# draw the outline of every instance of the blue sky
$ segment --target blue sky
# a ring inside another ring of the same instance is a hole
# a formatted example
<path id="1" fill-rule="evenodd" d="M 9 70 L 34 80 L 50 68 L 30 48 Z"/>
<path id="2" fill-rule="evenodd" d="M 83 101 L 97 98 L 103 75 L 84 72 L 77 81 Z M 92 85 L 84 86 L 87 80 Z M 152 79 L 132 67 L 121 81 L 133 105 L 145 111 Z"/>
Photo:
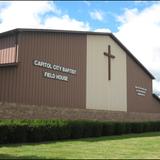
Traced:
<path id="1" fill-rule="evenodd" d="M 136 8 L 139 10 L 143 9 L 148 6 L 155 2 L 144 2 L 124 1 L 82 1 L 84 2 L 80 1 L 55 1 L 55 4 L 65 12 L 63 13 L 65 13 L 72 16 L 72 17 L 81 21 L 88 22 L 92 27 L 94 31 L 97 28 L 105 28 L 105 27 L 109 29 L 113 32 L 117 32 L 119 24 L 119 23 L 116 18 L 116 16 L 123 14 L 123 13 L 127 7 L 129 9 Z M 95 12 L 93 11 L 98 11 L 102 13 L 103 17 L 103 20 L 98 20 L 94 19 L 90 16 L 90 12 Z"/>
<path id="2" fill-rule="evenodd" d="M 52 29 L 75 30 L 95 31 L 100 32 L 112 32 L 132 53 L 156 78 L 153 88 L 155 92 L 160 92 L 160 25 L 160 1 L 0 1 L 0 33 L 11 29 L 18 28 L 35 28 Z"/>
<path id="3" fill-rule="evenodd" d="M 93 30 L 93 31 L 100 28 L 104 28 L 108 29 L 112 32 L 118 32 L 118 29 L 121 24 L 121 23 L 117 18 L 118 16 L 123 15 L 126 9 L 130 10 L 135 9 L 139 11 L 143 10 L 148 7 L 152 6 L 154 4 L 158 2 L 154 1 L 51 1 L 49 2 L 45 1 L 45 3 L 48 3 L 49 7 L 52 7 L 52 9 L 49 8 L 48 10 L 44 11 L 44 8 L 40 11 L 36 13 L 39 17 L 40 19 L 40 23 L 45 23 L 45 20 L 50 17 L 56 17 L 60 18 L 64 15 L 66 15 L 70 17 L 70 19 L 74 19 L 81 22 L 85 24 L 89 24 L 89 30 Z M 2 22 L 4 17 L 1 14 L 1 13 L 11 6 L 13 6 L 14 2 L 11 2 L 2 1 L 1 3 L 0 1 L 0 22 Z M 18 9 L 18 2 L 15 2 L 17 5 L 15 5 L 15 10 L 16 8 L 23 12 L 20 8 L 21 5 L 26 6 L 22 4 L 24 3 L 23 2 L 19 2 L 19 7 Z M 35 3 L 32 1 L 29 2 L 30 7 L 32 7 L 32 3 Z M 44 3 L 39 1 L 38 3 Z M 2 29 L 0 28 L 3 32 L 4 28 Z M 47 10 L 47 6 L 46 4 L 46 8 Z M 30 8 L 28 11 L 32 9 Z M 13 14 L 15 13 L 11 13 L 9 14 Z M 34 11 L 34 6 L 33 9 Z"/>

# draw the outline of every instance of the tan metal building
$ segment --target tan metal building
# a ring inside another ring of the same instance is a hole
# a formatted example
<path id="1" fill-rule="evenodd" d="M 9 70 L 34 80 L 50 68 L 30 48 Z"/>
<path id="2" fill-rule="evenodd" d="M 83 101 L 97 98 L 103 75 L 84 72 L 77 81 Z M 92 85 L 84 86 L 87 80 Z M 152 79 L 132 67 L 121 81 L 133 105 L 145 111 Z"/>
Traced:
<path id="1" fill-rule="evenodd" d="M 155 113 L 160 113 L 160 101 L 158 97 L 152 94 L 152 80 L 154 77 L 130 52 L 112 33 L 104 33 L 56 30 L 32 29 L 17 29 L 6 32 L 0 34 L 0 103 L 2 104 L 9 103 L 18 105 L 22 104 L 27 105 L 48 106 L 60 108 L 75 108 L 90 109 L 114 111 L 134 112 Z"/>

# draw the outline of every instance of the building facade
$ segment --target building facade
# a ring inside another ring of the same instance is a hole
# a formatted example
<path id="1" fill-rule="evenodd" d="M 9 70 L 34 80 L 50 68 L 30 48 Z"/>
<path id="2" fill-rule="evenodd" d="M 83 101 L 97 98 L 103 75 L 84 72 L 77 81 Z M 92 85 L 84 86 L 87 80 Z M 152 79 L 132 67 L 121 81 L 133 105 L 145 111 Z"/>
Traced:
<path id="1" fill-rule="evenodd" d="M 142 113 L 160 113 L 160 101 L 158 97 L 152 94 L 152 80 L 154 77 L 129 51 L 113 34 L 109 33 L 84 32 L 72 31 L 42 30 L 38 29 L 17 29 L 6 32 L 0 34 L 0 101 L 2 104 L 11 103 L 18 105 L 24 104 L 25 105 L 47 106 L 61 108 L 68 108 L 91 109 L 111 111 L 135 112 Z"/>

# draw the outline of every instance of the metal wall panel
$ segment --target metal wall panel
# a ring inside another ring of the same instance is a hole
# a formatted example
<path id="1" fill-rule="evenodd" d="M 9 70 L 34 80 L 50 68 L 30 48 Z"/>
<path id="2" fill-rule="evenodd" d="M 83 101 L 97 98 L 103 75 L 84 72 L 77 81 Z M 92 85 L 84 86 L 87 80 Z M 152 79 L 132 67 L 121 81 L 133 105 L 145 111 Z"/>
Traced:
<path id="1" fill-rule="evenodd" d="M 18 37 L 19 48 L 18 53 L 18 67 L 0 68 L 0 102 L 10 102 L 18 104 L 41 105 L 45 105 L 59 107 L 70 107 L 85 108 L 86 100 L 86 34 L 58 33 L 29 32 L 21 32 Z M 61 65 L 69 68 L 73 68 L 77 70 L 77 73 L 74 75 L 51 70 L 46 68 L 38 67 L 33 65 L 33 60 L 37 59 L 46 62 L 48 62 Z M 70 79 L 67 82 L 53 79 L 44 78 L 42 73 L 46 71 L 59 74 L 66 76 Z"/>
<path id="2" fill-rule="evenodd" d="M 4 37 L 0 38 L 0 64 L 6 64 L 15 63 L 16 61 L 16 37 L 14 36 L 6 36 L 8 37 Z"/>
<path id="3" fill-rule="evenodd" d="M 153 98 L 152 93 L 152 80 L 148 74 L 146 74 L 142 68 L 141 68 L 134 62 L 132 58 L 127 55 L 127 92 L 127 101 L 128 99 L 127 110 L 129 112 L 134 112 L 159 113 L 160 111 L 160 104 L 157 100 Z M 136 91 L 136 87 L 138 86 L 144 88 L 147 90 L 145 94 L 145 96 L 138 95 Z"/>

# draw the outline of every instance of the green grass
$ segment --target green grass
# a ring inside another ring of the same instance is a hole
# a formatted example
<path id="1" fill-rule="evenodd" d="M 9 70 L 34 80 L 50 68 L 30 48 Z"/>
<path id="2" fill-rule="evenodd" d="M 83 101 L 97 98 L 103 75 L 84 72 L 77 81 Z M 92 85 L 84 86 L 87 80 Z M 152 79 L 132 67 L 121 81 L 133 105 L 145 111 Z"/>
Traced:
<path id="1" fill-rule="evenodd" d="M 131 158 L 137 159 L 135 158 L 141 159 L 145 158 L 146 159 L 156 159 L 160 158 L 160 132 L 151 132 L 153 133 L 136 134 L 117 136 L 104 137 L 96 138 L 91 138 L 75 140 L 69 140 L 52 142 L 40 143 L 20 144 L 16 144 L 0 145 L 0 158 L 3 159 L 15 158 L 16 159 L 21 158 L 19 159 L 25 158 L 32 159 L 37 158 L 45 159 L 49 158 L 56 159 L 85 159 L 89 158 L 94 159 L 108 159 L 115 158 L 122 159 L 126 158 L 127 159 Z"/>

